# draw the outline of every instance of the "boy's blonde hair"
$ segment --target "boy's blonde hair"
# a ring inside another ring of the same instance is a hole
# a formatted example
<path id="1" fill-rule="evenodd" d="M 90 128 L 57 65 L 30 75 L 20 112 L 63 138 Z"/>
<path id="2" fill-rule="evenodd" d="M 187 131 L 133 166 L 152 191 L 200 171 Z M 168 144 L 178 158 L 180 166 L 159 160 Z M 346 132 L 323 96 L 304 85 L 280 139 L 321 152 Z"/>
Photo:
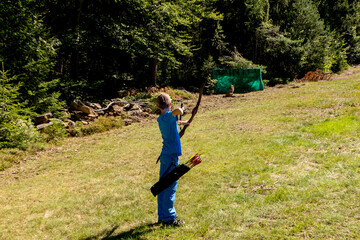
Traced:
<path id="1" fill-rule="evenodd" d="M 169 95 L 165 93 L 162 93 L 158 96 L 157 101 L 157 107 L 161 109 L 166 109 L 164 108 L 170 107 L 171 99 Z"/>

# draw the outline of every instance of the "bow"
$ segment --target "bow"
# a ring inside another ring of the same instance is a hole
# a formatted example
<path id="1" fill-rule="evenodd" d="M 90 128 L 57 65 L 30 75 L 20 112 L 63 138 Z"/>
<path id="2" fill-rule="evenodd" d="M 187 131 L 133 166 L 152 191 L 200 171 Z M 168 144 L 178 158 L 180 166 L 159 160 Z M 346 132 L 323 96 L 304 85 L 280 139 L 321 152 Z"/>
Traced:
<path id="1" fill-rule="evenodd" d="M 205 83 L 203 83 L 199 91 L 199 96 L 195 107 L 193 108 L 191 117 L 190 118 L 188 121 L 189 124 L 191 123 L 197 113 L 198 109 L 200 105 L 201 99 L 203 94 L 203 90 L 205 86 Z M 179 133 L 180 138 L 184 135 L 186 130 L 189 125 L 186 125 L 185 125 L 181 131 Z"/>

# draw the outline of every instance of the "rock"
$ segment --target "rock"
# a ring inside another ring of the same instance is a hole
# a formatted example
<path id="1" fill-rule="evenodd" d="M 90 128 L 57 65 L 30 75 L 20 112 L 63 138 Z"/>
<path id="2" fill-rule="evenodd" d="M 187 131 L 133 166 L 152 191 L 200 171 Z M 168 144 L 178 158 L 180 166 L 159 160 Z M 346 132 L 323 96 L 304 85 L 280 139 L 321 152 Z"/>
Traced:
<path id="1" fill-rule="evenodd" d="M 129 103 L 122 108 L 126 111 L 128 111 L 141 110 L 141 108 L 139 104 L 133 103 Z"/>
<path id="2" fill-rule="evenodd" d="M 50 122 L 55 123 L 59 123 L 63 125 L 63 126 L 67 126 L 66 125 L 62 120 L 56 118 L 52 118 L 51 117 Z"/>
<path id="3" fill-rule="evenodd" d="M 84 104 L 81 102 L 77 101 L 73 101 L 70 105 L 70 108 L 74 110 L 80 110 L 80 109 Z"/>
<path id="4" fill-rule="evenodd" d="M 62 113 L 63 111 L 64 117 L 69 118 L 71 117 L 71 114 L 68 109 L 61 109 Z"/>
<path id="5" fill-rule="evenodd" d="M 143 112 L 150 113 L 154 112 L 153 111 L 152 109 L 147 107 L 148 108 L 143 108 Z"/>
<path id="6" fill-rule="evenodd" d="M 131 109 L 132 110 L 138 110 L 142 111 L 140 105 L 138 104 L 134 104 Z"/>
<path id="7" fill-rule="evenodd" d="M 35 127 L 39 130 L 41 130 L 54 124 L 51 122 L 47 123 L 46 123 L 38 125 Z"/>
<path id="8" fill-rule="evenodd" d="M 133 121 L 132 119 L 124 119 L 123 122 L 125 125 L 126 126 L 130 125 L 134 122 Z"/>
<path id="9" fill-rule="evenodd" d="M 133 117 L 144 118 L 145 118 L 149 117 L 149 113 L 143 112 L 143 111 L 139 109 L 140 110 L 133 110 L 129 112 L 129 115 Z"/>
<path id="10" fill-rule="evenodd" d="M 69 120 L 66 122 L 66 126 L 70 129 L 72 129 L 76 127 L 76 123 L 73 121 Z"/>
<path id="11" fill-rule="evenodd" d="M 132 110 L 132 108 L 134 104 L 133 103 L 129 103 L 123 107 L 125 111 L 129 111 L 131 108 Z"/>
<path id="12" fill-rule="evenodd" d="M 141 108 L 148 108 L 150 104 L 147 102 L 140 102 L 139 105 Z"/>
<path id="13" fill-rule="evenodd" d="M 77 121 L 78 120 L 82 119 L 86 114 L 84 112 L 80 111 L 73 111 L 72 114 L 72 119 Z"/>
<path id="14" fill-rule="evenodd" d="M 93 109 L 98 110 L 96 109 L 101 109 L 102 108 L 100 104 L 98 103 L 85 102 L 85 104 Z"/>
<path id="15" fill-rule="evenodd" d="M 94 109 L 90 107 L 85 105 L 84 103 L 76 101 L 75 101 L 71 103 L 70 107 L 71 109 L 81 111 L 89 115 L 96 116 L 97 116 L 97 114 L 94 110 Z"/>
<path id="16" fill-rule="evenodd" d="M 123 108 L 115 104 L 111 106 L 108 110 L 108 111 L 113 113 L 113 114 L 117 116 L 121 115 L 121 114 L 123 110 Z"/>
<path id="17" fill-rule="evenodd" d="M 45 123 L 49 123 L 50 121 L 51 116 L 52 118 L 52 113 L 45 113 L 47 114 L 36 116 L 38 117 L 35 117 L 34 121 L 35 125 L 43 124 Z"/>
<path id="18" fill-rule="evenodd" d="M 288 87 L 293 88 L 300 88 L 300 85 L 298 85 L 294 83 L 288 85 L 290 86 Z"/>
<path id="19" fill-rule="evenodd" d="M 117 101 L 112 101 L 112 102 L 108 104 L 106 108 L 104 108 L 98 109 L 93 111 L 98 112 L 102 112 L 107 111 L 110 107 L 114 105 L 123 106 L 127 104 L 128 103 L 120 100 L 119 101 L 115 99 Z"/>

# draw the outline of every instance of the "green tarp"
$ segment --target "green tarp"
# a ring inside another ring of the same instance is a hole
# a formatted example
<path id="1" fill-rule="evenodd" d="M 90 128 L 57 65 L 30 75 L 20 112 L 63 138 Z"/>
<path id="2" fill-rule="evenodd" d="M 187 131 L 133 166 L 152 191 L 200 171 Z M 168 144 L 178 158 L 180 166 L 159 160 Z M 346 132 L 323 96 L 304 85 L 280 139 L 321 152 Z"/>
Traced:
<path id="1" fill-rule="evenodd" d="M 264 89 L 264 85 L 262 80 L 261 69 L 213 69 L 212 75 L 213 79 L 217 80 L 215 87 L 215 93 L 226 93 L 229 89 L 232 84 L 235 86 L 234 93 L 242 93 L 254 91 L 263 90 Z"/>

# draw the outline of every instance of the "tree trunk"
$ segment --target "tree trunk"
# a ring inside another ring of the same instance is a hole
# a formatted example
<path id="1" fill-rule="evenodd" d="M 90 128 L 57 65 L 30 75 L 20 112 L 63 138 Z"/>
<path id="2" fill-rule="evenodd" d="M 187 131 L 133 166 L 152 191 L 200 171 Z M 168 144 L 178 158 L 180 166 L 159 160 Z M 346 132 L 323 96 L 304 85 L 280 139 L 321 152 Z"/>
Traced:
<path id="1" fill-rule="evenodd" d="M 80 19 L 82 8 L 82 7 L 84 0 L 78 0 L 76 3 L 76 12 L 74 22 L 74 38 L 75 38 L 73 50 L 71 57 L 71 66 L 72 72 L 71 70 L 71 75 L 73 79 L 77 79 L 79 70 L 78 71 L 79 61 L 79 53 L 78 46 L 80 38 Z"/>
<path id="2" fill-rule="evenodd" d="M 150 59 L 149 70 L 150 70 L 149 81 L 147 85 L 150 86 L 156 86 L 157 82 L 157 75 L 158 65 L 159 61 L 158 60 L 153 58 L 154 59 Z"/>

